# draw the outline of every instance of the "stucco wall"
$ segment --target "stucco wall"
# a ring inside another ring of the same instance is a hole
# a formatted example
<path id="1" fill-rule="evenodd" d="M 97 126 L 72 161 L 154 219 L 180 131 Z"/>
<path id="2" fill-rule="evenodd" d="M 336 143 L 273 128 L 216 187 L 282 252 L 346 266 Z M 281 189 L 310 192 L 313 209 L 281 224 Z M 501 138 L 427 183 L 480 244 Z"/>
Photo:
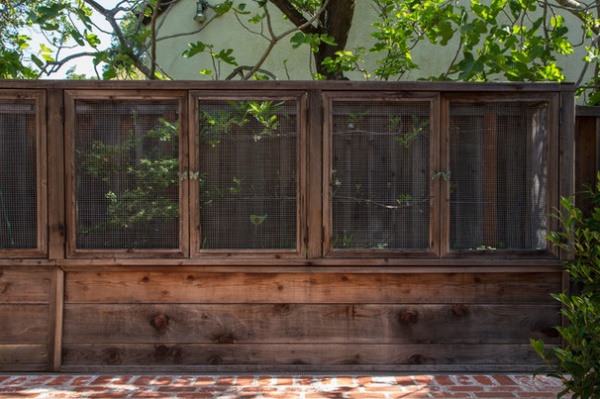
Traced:
<path id="1" fill-rule="evenodd" d="M 240 15 L 239 19 L 245 23 L 246 27 L 242 26 L 232 11 L 221 17 L 213 19 L 215 12 L 209 7 L 206 11 L 207 21 L 199 25 L 193 18 L 196 12 L 196 0 L 179 0 L 166 15 L 160 29 L 158 49 L 158 58 L 167 73 L 175 79 L 215 79 L 215 74 L 209 77 L 198 72 L 203 69 L 209 69 L 217 72 L 219 79 L 224 79 L 234 70 L 231 65 L 223 64 L 219 67 L 213 63 L 207 54 L 199 54 L 190 59 L 182 59 L 182 54 L 188 47 L 188 43 L 199 41 L 208 44 L 213 44 L 215 52 L 232 48 L 238 65 L 255 65 L 264 53 L 269 43 L 263 36 L 270 36 L 265 24 L 261 33 L 261 24 L 247 24 L 248 15 Z M 296 80 L 311 79 L 311 72 L 316 71 L 307 45 L 293 51 L 289 40 L 292 35 L 287 35 L 278 42 L 261 68 L 271 72 L 279 79 L 289 79 Z M 422 42 L 412 55 L 420 69 L 405 75 L 402 80 L 416 80 L 425 77 L 438 75 L 444 71 L 444 67 L 455 54 L 457 46 L 451 43 L 447 46 L 435 46 Z M 371 23 L 376 20 L 377 13 L 372 2 L 368 0 L 357 0 L 353 22 L 346 48 L 350 50 L 360 46 L 369 48 L 373 39 L 369 36 L 373 30 Z M 563 67 L 568 82 L 577 82 L 583 63 L 584 49 L 580 49 L 568 57 L 558 56 L 559 65 Z M 273 31 L 277 36 L 293 28 L 292 24 L 284 19 L 278 9 L 272 5 L 268 8 L 274 23 Z M 578 42 L 579 22 L 565 11 L 564 15 L 568 25 L 573 27 L 571 33 L 574 42 Z M 376 65 L 376 55 L 367 53 L 365 67 L 372 71 Z M 355 72 L 346 75 L 352 80 L 363 80 L 362 74 Z M 247 9 L 254 15 L 256 10 L 255 2 L 246 2 Z M 196 32 L 190 36 L 182 33 Z"/>

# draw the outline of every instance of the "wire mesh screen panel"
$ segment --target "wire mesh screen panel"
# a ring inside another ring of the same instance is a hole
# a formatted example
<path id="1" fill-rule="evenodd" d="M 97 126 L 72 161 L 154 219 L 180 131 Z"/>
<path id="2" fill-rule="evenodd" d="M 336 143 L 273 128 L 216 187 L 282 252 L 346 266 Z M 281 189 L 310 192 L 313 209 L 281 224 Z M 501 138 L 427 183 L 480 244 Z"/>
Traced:
<path id="1" fill-rule="evenodd" d="M 75 105 L 75 187 L 77 206 L 77 249 L 175 249 L 179 247 L 179 153 L 178 144 L 179 128 L 178 101 L 122 100 L 76 100 Z"/>
<path id="2" fill-rule="evenodd" d="M 37 130 L 36 99 L 0 99 L 0 249 L 30 249 L 37 248 L 37 199 L 38 195 L 37 186 Z"/>
<path id="3" fill-rule="evenodd" d="M 503 102 L 464 104 L 458 103 L 451 104 L 450 139 L 450 250 L 542 250 L 546 248 L 547 206 L 547 104 L 536 102 Z"/>
<path id="4" fill-rule="evenodd" d="M 359 102 L 337 101 L 333 103 L 332 138 L 332 247 L 338 249 L 392 249 L 425 250 L 429 248 L 430 206 L 430 103 L 426 101 L 371 101 Z"/>
<path id="5" fill-rule="evenodd" d="M 212 100 L 199 100 L 198 107 L 199 169 L 195 177 L 199 180 L 200 216 L 200 250 L 231 249 L 235 250 L 250 249 L 255 250 L 296 249 L 297 245 L 297 101 L 261 100 L 238 101 Z"/>

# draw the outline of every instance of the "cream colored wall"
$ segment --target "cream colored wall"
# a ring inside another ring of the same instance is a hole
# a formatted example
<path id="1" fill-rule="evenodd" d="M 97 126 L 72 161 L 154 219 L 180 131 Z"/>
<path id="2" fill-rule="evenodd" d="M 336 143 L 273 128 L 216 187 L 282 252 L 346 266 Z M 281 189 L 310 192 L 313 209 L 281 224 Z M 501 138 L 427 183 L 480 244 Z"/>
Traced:
<path id="1" fill-rule="evenodd" d="M 199 25 L 193 18 L 196 12 L 196 0 L 179 0 L 167 15 L 161 25 L 157 50 L 159 62 L 173 79 L 215 79 L 200 74 L 198 70 L 205 69 L 217 70 L 208 55 L 200 54 L 188 59 L 182 58 L 182 54 L 187 48 L 187 43 L 199 41 L 209 44 L 214 44 L 214 51 L 231 48 L 239 65 L 255 65 L 264 53 L 269 43 L 260 33 L 260 24 L 247 24 L 245 29 L 237 20 L 234 13 L 230 12 L 219 18 L 213 19 L 215 12 L 210 8 L 206 10 L 207 21 Z M 310 79 L 315 66 L 311 64 L 312 58 L 307 46 L 292 50 L 290 43 L 290 34 L 278 42 L 262 67 L 275 74 L 278 79 L 288 79 L 299 80 Z M 451 43 L 447 46 L 419 45 L 419 51 L 413 52 L 413 57 L 419 69 L 403 77 L 402 80 L 417 80 L 424 77 L 439 75 L 447 63 L 439 60 L 450 60 L 455 54 L 457 46 Z M 376 18 L 377 13 L 370 0 L 357 0 L 352 27 L 346 48 L 351 50 L 359 46 L 369 48 L 373 29 L 370 25 Z M 584 53 L 581 49 L 568 57 L 559 57 L 559 63 L 563 68 L 568 81 L 574 82 L 578 80 Z M 279 35 L 293 28 L 292 24 L 284 19 L 278 9 L 271 5 L 269 9 L 274 23 L 273 31 Z M 567 23 L 575 27 L 571 33 L 576 41 L 579 23 L 575 18 L 565 13 Z M 225 79 L 233 70 L 232 66 L 223 64 L 218 74 L 218 79 Z M 376 56 L 366 53 L 366 68 L 372 70 L 376 65 Z M 252 0 L 241 1 L 235 0 L 237 4 L 246 3 L 248 10 L 254 14 L 257 8 Z M 364 79 L 359 72 L 346 74 L 352 80 Z M 246 23 L 248 16 L 241 15 L 240 19 Z M 181 35 L 193 31 L 194 35 Z M 221 0 L 213 0 L 213 5 Z M 262 35 L 269 35 L 265 30 Z"/>

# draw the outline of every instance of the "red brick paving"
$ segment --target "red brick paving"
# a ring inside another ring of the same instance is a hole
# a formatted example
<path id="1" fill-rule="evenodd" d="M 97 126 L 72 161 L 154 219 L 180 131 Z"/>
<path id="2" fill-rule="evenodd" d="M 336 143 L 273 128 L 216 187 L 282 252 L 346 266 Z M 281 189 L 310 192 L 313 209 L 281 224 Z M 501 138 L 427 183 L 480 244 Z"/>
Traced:
<path id="1" fill-rule="evenodd" d="M 481 375 L 327 375 L 320 376 L 302 374 L 294 375 L 209 375 L 82 375 L 60 374 L 16 374 L 12 375 L 0 375 L 0 399 L 18 399 L 22 398 L 43 399 L 72 398 L 93 399 L 123 399 L 144 398 L 177 399 L 181 398 L 204 399 L 394 399 L 438 398 L 443 399 L 459 398 L 482 399 L 531 399 L 556 398 L 562 387 L 558 380 L 542 376 L 534 377 L 525 374 Z"/>

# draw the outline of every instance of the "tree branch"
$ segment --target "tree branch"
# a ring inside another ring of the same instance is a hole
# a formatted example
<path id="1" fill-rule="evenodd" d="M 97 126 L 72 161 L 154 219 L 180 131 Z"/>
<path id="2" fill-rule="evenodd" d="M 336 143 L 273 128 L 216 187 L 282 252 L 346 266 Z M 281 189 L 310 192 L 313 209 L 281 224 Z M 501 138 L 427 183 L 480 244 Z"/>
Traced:
<path id="1" fill-rule="evenodd" d="M 271 37 L 269 44 L 267 48 L 260 59 L 254 67 L 244 76 L 242 80 L 247 80 L 257 72 L 261 67 L 276 44 L 282 39 L 292 33 L 305 28 L 305 27 L 312 26 L 312 23 L 318 19 L 321 14 L 326 8 L 330 0 L 324 0 L 323 4 L 317 12 L 310 20 L 306 20 L 304 24 L 288 30 L 279 35 L 275 35 L 274 31 L 272 30 L 271 19 L 268 9 L 266 5 L 264 6 L 268 27 Z"/>
<path id="2" fill-rule="evenodd" d="M 328 72 L 326 68 L 321 64 L 327 57 L 334 58 L 336 52 L 343 50 L 346 46 L 350 28 L 352 24 L 354 13 L 355 0 L 330 0 L 326 6 L 325 11 L 321 14 L 320 19 L 324 27 L 325 32 L 336 40 L 336 45 L 321 44 L 318 51 L 315 55 L 315 60 L 317 71 L 328 79 L 343 79 L 342 72 Z"/>
<path id="3" fill-rule="evenodd" d="M 290 1 L 286 0 L 269 0 L 274 5 L 301 31 L 306 34 L 314 33 L 318 33 L 318 29 L 313 26 L 305 17 L 305 16 L 292 5 Z"/>

